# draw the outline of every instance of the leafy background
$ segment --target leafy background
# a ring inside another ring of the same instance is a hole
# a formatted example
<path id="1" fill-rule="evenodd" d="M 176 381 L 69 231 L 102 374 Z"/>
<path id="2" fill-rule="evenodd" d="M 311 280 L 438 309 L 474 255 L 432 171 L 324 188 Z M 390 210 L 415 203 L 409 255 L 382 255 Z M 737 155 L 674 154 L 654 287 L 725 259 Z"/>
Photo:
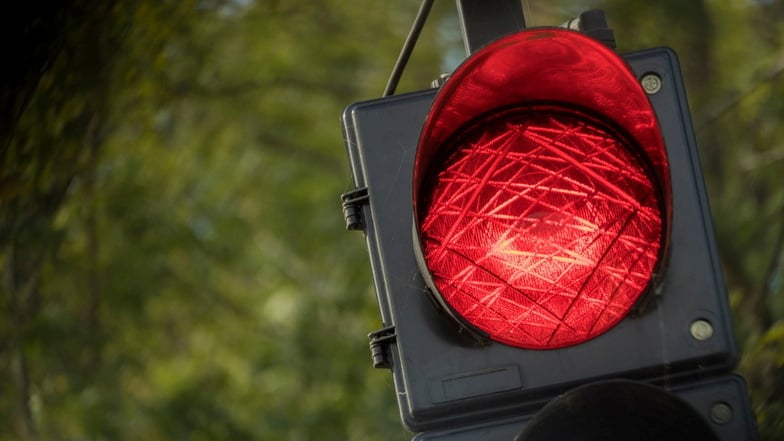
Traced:
<path id="1" fill-rule="evenodd" d="M 418 1 L 142 0 L 67 0 L 5 16 L 9 59 L 17 63 L 3 75 L 0 143 L 0 379 L 0 439 L 17 440 L 313 440 L 403 440 L 412 437 L 400 427 L 389 373 L 371 369 L 365 334 L 380 325 L 363 237 L 344 231 L 338 195 L 352 188 L 338 121 L 342 109 L 351 102 L 379 96 L 418 6 Z M 784 4 L 769 0 L 621 1 L 524 1 L 528 25 L 557 25 L 589 8 L 604 8 L 622 51 L 662 45 L 672 46 L 681 56 L 742 356 L 739 368 L 749 382 L 763 440 L 784 439 L 784 152 L 782 120 L 784 116 Z M 402 92 L 426 88 L 440 73 L 452 70 L 464 55 L 453 1 L 438 1 L 401 83 Z"/>

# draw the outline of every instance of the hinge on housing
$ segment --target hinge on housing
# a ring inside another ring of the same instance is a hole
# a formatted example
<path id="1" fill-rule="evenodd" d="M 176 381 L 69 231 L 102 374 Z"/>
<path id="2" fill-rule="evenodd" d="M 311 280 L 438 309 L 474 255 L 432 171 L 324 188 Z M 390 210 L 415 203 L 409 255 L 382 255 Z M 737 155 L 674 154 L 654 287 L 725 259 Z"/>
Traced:
<path id="1" fill-rule="evenodd" d="M 348 230 L 363 230 L 362 211 L 361 206 L 369 201 L 369 196 L 367 187 L 360 187 L 341 195 L 343 213 L 347 231 Z"/>
<path id="2" fill-rule="evenodd" d="M 374 368 L 390 368 L 389 354 L 388 350 L 389 344 L 393 342 L 396 339 L 395 326 L 391 325 L 370 333 L 367 337 L 371 340 L 369 344 Z"/>

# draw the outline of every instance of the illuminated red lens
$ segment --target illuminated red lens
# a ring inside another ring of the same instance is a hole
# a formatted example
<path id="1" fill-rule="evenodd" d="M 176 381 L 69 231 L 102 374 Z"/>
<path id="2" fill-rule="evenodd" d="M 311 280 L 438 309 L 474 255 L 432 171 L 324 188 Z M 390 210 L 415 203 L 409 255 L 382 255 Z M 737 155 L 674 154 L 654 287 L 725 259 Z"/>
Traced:
<path id="1" fill-rule="evenodd" d="M 561 29 L 533 29 L 499 39 L 472 55 L 454 72 L 436 96 L 421 134 L 414 164 L 413 188 L 415 225 L 423 272 L 431 289 L 453 315 L 497 341 L 524 348 L 547 349 L 578 344 L 601 334 L 624 318 L 650 285 L 667 245 L 671 202 L 667 155 L 653 108 L 634 73 L 614 51 L 585 35 Z"/>
<path id="2" fill-rule="evenodd" d="M 423 254 L 436 288 L 446 303 L 464 319 L 500 342 L 527 348 L 556 348 L 582 342 L 606 331 L 625 316 L 649 284 L 661 247 L 662 217 L 657 188 L 647 167 L 632 152 L 636 149 L 614 131 L 581 112 L 550 107 L 528 107 L 482 121 L 457 139 L 439 171 L 424 183 L 420 231 Z"/>

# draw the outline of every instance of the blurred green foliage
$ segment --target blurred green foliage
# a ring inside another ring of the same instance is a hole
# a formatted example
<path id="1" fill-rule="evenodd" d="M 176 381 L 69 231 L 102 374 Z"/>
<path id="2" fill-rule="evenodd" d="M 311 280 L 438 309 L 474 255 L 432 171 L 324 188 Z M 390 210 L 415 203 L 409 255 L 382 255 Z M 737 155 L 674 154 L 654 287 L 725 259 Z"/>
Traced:
<path id="1" fill-rule="evenodd" d="M 52 16 L 60 31 L 43 75 L 29 74 L 29 100 L 0 147 L 0 379 L 0 422 L 0 439 L 19 440 L 278 440 L 404 440 L 411 436 L 400 428 L 390 375 L 371 368 L 365 333 L 380 326 L 363 238 L 344 231 L 338 196 L 352 187 L 338 121 L 342 108 L 353 101 L 378 97 L 413 19 L 419 2 L 267 0 L 110 1 L 101 3 L 73 0 Z M 784 432 L 784 128 L 784 5 L 774 1 L 525 1 L 528 25 L 558 24 L 589 8 L 604 8 L 622 51 L 667 44 L 681 54 L 743 357 L 739 368 L 750 384 L 763 439 L 781 439 Z M 460 61 L 463 51 L 452 1 L 437 3 L 399 89 L 418 90 Z"/>

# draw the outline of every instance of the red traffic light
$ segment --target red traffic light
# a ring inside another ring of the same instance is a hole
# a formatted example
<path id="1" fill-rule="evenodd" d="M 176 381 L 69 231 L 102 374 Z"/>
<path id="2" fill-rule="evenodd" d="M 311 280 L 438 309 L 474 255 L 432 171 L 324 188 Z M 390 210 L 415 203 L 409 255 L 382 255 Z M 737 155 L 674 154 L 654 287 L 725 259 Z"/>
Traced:
<path id="1" fill-rule="evenodd" d="M 442 87 L 354 103 L 344 110 L 342 123 L 355 189 L 344 196 L 344 216 L 365 231 L 383 327 L 369 335 L 374 366 L 391 369 L 402 422 L 420 441 L 511 440 L 515 435 L 548 437 L 561 427 L 570 435 L 638 432 L 649 423 L 673 435 L 706 424 L 723 441 L 757 438 L 743 380 L 728 374 L 737 363 L 738 354 L 691 122 L 677 55 L 666 48 L 644 49 L 619 56 L 594 40 L 567 30 L 539 29 L 504 37 L 475 52 Z M 628 402 L 646 401 L 639 419 L 617 411 L 618 397 L 635 388 L 622 385 L 606 397 L 607 406 L 597 402 L 598 381 L 622 378 L 662 386 L 662 394 L 634 394 Z M 498 20 L 486 20 L 484 2 L 461 0 L 475 14 L 463 13 L 465 42 L 488 41 Z M 578 392 L 593 408 L 573 407 L 581 427 L 545 411 L 556 403 L 569 405 Z M 668 421 L 657 401 L 680 417 L 687 414 L 671 404 L 681 400 L 695 410 L 685 423 Z M 442 320 L 422 292 L 427 288 L 461 326 Z M 653 287 L 658 296 L 643 313 L 629 318 L 629 310 Z M 467 329 L 504 344 L 473 345 L 459 335 Z M 578 29 L 588 32 L 607 30 L 581 14 Z M 516 2 L 496 3 L 496 15 L 507 13 Z M 640 85 L 654 78 L 659 84 L 648 96 Z M 591 429 L 597 419 L 615 432 Z M 695 333 L 695 325 L 704 326 L 710 333 Z"/>
<path id="2" fill-rule="evenodd" d="M 670 215 L 670 185 L 666 153 L 655 114 L 635 75 L 615 52 L 590 38 L 566 29 L 529 30 L 496 41 L 471 56 L 448 80 L 436 97 L 421 134 L 414 165 L 414 214 L 419 260 L 430 288 L 441 303 L 459 321 L 498 342 L 529 349 L 551 349 L 577 344 L 602 334 L 624 318 L 650 286 L 665 257 Z"/>

